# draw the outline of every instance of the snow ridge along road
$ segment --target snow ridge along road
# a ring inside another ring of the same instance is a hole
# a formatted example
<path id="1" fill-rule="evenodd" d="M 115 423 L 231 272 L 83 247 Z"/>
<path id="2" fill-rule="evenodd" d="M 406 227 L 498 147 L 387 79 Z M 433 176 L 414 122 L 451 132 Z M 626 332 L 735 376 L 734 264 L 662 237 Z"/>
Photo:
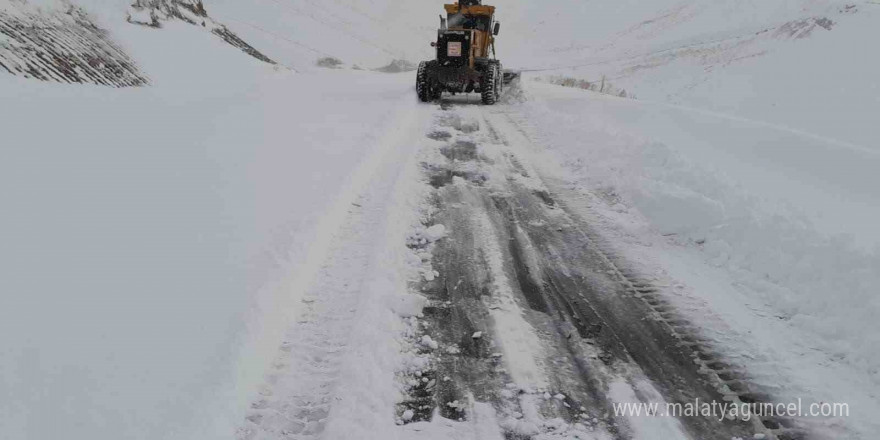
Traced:
<path id="1" fill-rule="evenodd" d="M 340 433 L 361 432 L 382 432 L 392 414 L 382 411 L 393 406 L 398 394 L 393 377 L 384 373 L 397 369 L 401 351 L 395 340 L 406 328 L 399 316 L 413 298 L 406 296 L 407 274 L 411 271 L 403 246 L 406 233 L 417 220 L 419 188 L 411 184 L 417 181 L 416 150 L 409 136 L 419 132 L 428 114 L 426 108 L 416 108 L 408 95 L 401 100 L 398 112 L 390 118 L 390 133 L 378 141 L 379 148 L 365 160 L 352 178 L 347 190 L 330 211 L 310 253 L 311 277 L 298 278 L 298 285 L 305 289 L 298 315 L 285 333 L 284 340 L 238 435 L 238 439 L 282 439 L 343 438 Z"/>

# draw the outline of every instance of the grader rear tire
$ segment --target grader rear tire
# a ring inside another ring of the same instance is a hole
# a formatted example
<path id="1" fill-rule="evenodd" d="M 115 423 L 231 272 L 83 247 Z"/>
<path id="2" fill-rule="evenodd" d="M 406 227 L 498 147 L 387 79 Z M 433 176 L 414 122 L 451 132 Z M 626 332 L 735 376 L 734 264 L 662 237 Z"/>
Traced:
<path id="1" fill-rule="evenodd" d="M 424 61 L 419 64 L 416 81 L 416 89 L 419 100 L 423 102 L 429 102 L 440 97 L 432 90 L 432 89 L 428 72 L 427 62 Z"/>
<path id="2" fill-rule="evenodd" d="M 501 91 L 501 74 L 499 66 L 495 63 L 491 63 L 487 68 L 483 76 L 481 87 L 481 95 L 483 104 L 488 105 L 494 105 L 500 97 Z"/>

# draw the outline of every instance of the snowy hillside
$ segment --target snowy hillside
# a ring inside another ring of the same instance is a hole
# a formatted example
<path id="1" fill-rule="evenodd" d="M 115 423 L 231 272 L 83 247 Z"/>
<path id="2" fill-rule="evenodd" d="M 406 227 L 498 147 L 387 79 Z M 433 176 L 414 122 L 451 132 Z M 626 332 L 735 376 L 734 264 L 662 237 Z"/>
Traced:
<path id="1" fill-rule="evenodd" d="M 879 67 L 872 57 L 865 57 L 860 49 L 878 37 L 874 21 L 879 8 L 875 2 L 822 0 L 731 1 L 727 0 L 697 1 L 664 0 L 646 5 L 642 2 L 602 2 L 588 6 L 577 1 L 557 2 L 551 7 L 527 3 L 521 15 L 532 19 L 527 27 L 511 32 L 515 48 L 530 47 L 510 54 L 517 67 L 583 77 L 594 80 L 604 77 L 644 99 L 694 106 L 786 126 L 851 144 L 870 146 L 877 143 L 869 134 L 873 114 L 880 112 L 876 80 Z M 847 118 L 830 118 L 837 114 L 848 114 Z M 533 47 L 538 41 L 544 50 Z"/>
<path id="2" fill-rule="evenodd" d="M 25 3 L 0 1 L 0 68 L 11 74 L 31 78 L 72 83 L 92 83 L 114 86 L 135 86 L 144 84 L 148 81 L 138 70 L 137 64 L 118 46 L 106 32 L 94 23 L 88 13 L 79 7 L 71 6 L 64 8 L 59 4 L 43 9 Z"/>
<path id="3" fill-rule="evenodd" d="M 71 3 L 52 0 L 34 3 L 3 0 L 0 4 L 0 64 L 8 73 L 25 77 L 70 83 L 90 83 L 120 87 L 145 85 L 148 81 L 138 69 L 137 64 L 114 40 L 114 35 L 103 26 L 115 29 L 120 28 L 119 15 L 107 14 L 105 22 L 95 22 L 91 11 L 103 12 L 99 6 L 86 2 Z M 233 46 L 261 61 L 275 63 L 221 24 L 217 23 L 209 16 L 202 3 L 196 0 L 139 0 L 129 6 L 124 18 L 127 23 L 158 29 L 166 22 L 177 21 L 204 28 Z"/>
<path id="4" fill-rule="evenodd" d="M 619 440 L 773 438 L 870 440 L 880 428 L 880 320 L 880 231 L 880 150 L 875 121 L 880 113 L 880 64 L 874 46 L 880 39 L 880 4 L 863 0 L 620 0 L 498 1 L 498 58 L 523 75 L 496 107 L 479 107 L 477 95 L 445 97 L 440 105 L 417 103 L 412 68 L 431 57 L 443 2 L 374 0 L 0 0 L 0 347 L 0 439 L 180 439 Z M 613 403 L 682 401 L 686 395 L 740 402 L 848 402 L 853 413 L 846 417 L 768 418 L 742 423 L 613 415 Z M 630 99 L 552 84 L 584 85 L 585 81 L 625 90 Z"/>
<path id="5" fill-rule="evenodd" d="M 603 78 L 643 99 L 698 107 L 780 125 L 853 145 L 871 145 L 872 115 L 880 112 L 876 80 L 879 66 L 856 49 L 879 37 L 874 22 L 878 6 L 875 2 L 832 0 L 711 1 L 663 0 L 647 4 L 641 1 L 591 2 L 567 0 L 549 3 L 514 1 L 498 4 L 503 31 L 497 50 L 506 67 L 550 75 L 561 74 L 597 81 Z M 397 58 L 417 62 L 433 56 L 429 43 L 439 22 L 427 3 L 353 0 L 284 2 L 259 0 L 256 4 L 219 0 L 210 3 L 211 10 L 234 30 L 294 68 L 309 70 L 317 57 L 336 57 L 351 67 L 378 68 Z M 841 121 L 827 116 L 842 113 L 851 115 Z M 432 9 L 440 10 L 440 1 Z"/>

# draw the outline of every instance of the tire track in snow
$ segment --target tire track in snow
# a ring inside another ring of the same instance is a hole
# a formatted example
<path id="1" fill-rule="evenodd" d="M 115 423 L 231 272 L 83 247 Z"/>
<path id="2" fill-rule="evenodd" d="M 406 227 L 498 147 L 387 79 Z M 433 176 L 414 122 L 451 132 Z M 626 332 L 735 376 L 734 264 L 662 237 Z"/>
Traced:
<path id="1" fill-rule="evenodd" d="M 426 327 L 440 347 L 461 345 L 470 348 L 442 355 L 434 378 L 450 373 L 453 384 L 438 392 L 435 404 L 440 407 L 456 396 L 468 396 L 494 406 L 506 437 L 520 439 L 539 434 L 553 438 L 577 438 L 567 429 L 591 427 L 594 431 L 577 434 L 588 438 L 649 439 L 658 435 L 670 439 L 751 437 L 752 432 L 772 438 L 799 438 L 796 432 L 780 428 L 773 419 L 747 423 L 710 421 L 697 418 L 627 417 L 610 415 L 613 402 L 690 403 L 695 396 L 703 400 L 746 402 L 759 397 L 734 391 L 733 384 L 747 379 L 731 371 L 717 354 L 708 355 L 698 329 L 681 319 L 662 298 L 655 287 L 609 251 L 602 237 L 569 212 L 565 200 L 556 200 L 521 151 L 530 142 L 517 126 L 496 113 L 503 110 L 461 106 L 444 102 L 441 113 L 457 133 L 432 132 L 429 137 L 447 144 L 439 150 L 446 160 L 424 166 L 440 200 L 436 220 L 453 228 L 449 240 L 436 248 L 434 262 L 443 281 L 428 288 L 425 294 L 438 300 L 445 312 Z M 498 364 L 473 362 L 474 346 L 487 346 L 500 354 Z M 539 344 L 523 343 L 522 331 L 541 339 Z M 466 341 L 473 330 L 481 331 L 480 344 Z M 584 414 L 602 414 L 601 419 L 593 418 L 585 424 Z M 462 374 L 458 365 L 468 365 L 471 371 Z M 505 321 L 513 315 L 519 322 Z M 439 415 L 455 417 L 440 410 Z M 468 413 L 458 419 L 468 420 Z"/>
<path id="2" fill-rule="evenodd" d="M 572 215 L 565 200 L 557 202 L 546 192 L 527 189 L 520 188 L 512 198 L 517 207 L 510 210 L 513 222 L 523 225 L 546 257 L 543 270 L 548 278 L 548 291 L 571 297 L 574 305 L 583 302 L 579 309 L 593 315 L 590 320 L 601 322 L 601 330 L 609 332 L 612 345 L 623 345 L 625 359 L 639 366 L 663 392 L 667 399 L 683 403 L 695 395 L 714 400 L 745 404 L 772 402 L 772 398 L 749 380 L 746 372 L 724 362 L 724 356 L 712 348 L 712 343 L 700 335 L 700 330 L 685 319 L 663 298 L 658 288 L 638 274 L 629 263 L 613 252 L 613 247 L 590 225 Z M 769 438 L 800 439 L 807 435 L 791 420 L 774 417 L 753 417 L 738 429 L 749 428 Z M 528 137 L 507 113 L 497 114 L 487 114 L 487 124 L 496 126 L 492 134 L 497 137 L 499 132 L 507 134 L 510 139 L 500 139 L 505 145 L 523 147 L 530 144 Z M 711 432 L 720 438 L 727 438 L 719 429 L 722 424 L 707 423 L 696 418 L 683 419 L 699 437 Z M 561 221 L 553 221 L 555 209 Z M 573 247 L 568 243 L 581 243 Z"/>
<path id="3" fill-rule="evenodd" d="M 485 140 L 484 122 L 455 106 L 446 105 L 438 115 L 440 127 L 427 136 L 447 144 L 439 148 L 437 160 L 424 165 L 430 181 L 437 189 L 438 214 L 432 221 L 446 225 L 452 234 L 435 248 L 434 265 L 440 272 L 439 279 L 426 282 L 422 289 L 433 305 L 426 309 L 424 327 L 440 354 L 432 354 L 435 370 L 429 370 L 429 384 L 439 380 L 433 390 L 433 411 L 424 411 L 427 389 L 417 386 L 418 398 L 410 403 L 418 421 L 441 417 L 475 424 L 476 411 L 489 403 L 497 415 L 498 427 L 508 439 L 525 439 L 540 434 L 549 439 L 583 438 L 590 439 L 627 438 L 615 434 L 614 420 L 607 417 L 611 407 L 593 386 L 589 392 L 574 376 L 575 355 L 565 344 L 565 328 L 546 316 L 547 305 L 526 267 L 532 265 L 513 242 L 521 233 L 508 222 L 497 205 L 499 193 L 505 190 L 495 184 L 505 179 L 487 168 L 509 159 L 495 151 L 488 158 L 486 146 L 477 144 Z M 445 408 L 453 405 L 460 412 L 450 412 Z"/>
<path id="4" fill-rule="evenodd" d="M 258 428 L 253 430 L 256 435 L 241 437 L 246 439 L 315 438 L 324 430 L 336 393 L 342 358 L 350 347 L 348 342 L 358 308 L 358 296 L 362 290 L 362 279 L 367 276 L 369 251 L 369 232 L 361 223 L 368 222 L 363 213 L 353 210 L 340 235 L 351 242 L 338 241 L 334 246 L 329 262 L 322 267 L 317 283 L 303 300 L 303 311 L 295 324 L 286 332 L 285 340 L 267 378 L 267 383 L 260 392 L 262 398 L 253 404 L 248 420 Z"/>

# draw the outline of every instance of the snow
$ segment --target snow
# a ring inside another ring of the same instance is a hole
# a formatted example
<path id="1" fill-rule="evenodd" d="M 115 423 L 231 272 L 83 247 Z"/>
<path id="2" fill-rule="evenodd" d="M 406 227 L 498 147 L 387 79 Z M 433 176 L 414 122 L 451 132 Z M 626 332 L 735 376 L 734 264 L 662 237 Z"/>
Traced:
<path id="1" fill-rule="evenodd" d="M 347 318 L 335 334 L 346 350 L 334 359 L 339 402 L 323 422 L 328 439 L 365 431 L 374 438 L 501 439 L 500 427 L 542 438 L 604 438 L 573 424 L 550 434 L 525 397 L 525 417 L 501 420 L 490 405 L 460 401 L 475 418 L 465 423 L 442 419 L 395 428 L 393 410 L 400 393 L 393 374 L 419 362 L 400 341 L 427 302 L 407 287 L 415 279 L 434 280 L 439 274 L 404 245 L 434 243 L 449 236 L 445 225 L 419 226 L 425 186 L 417 174 L 427 112 L 413 101 L 412 74 L 380 74 L 351 67 L 405 66 L 433 55 L 428 43 L 437 26 L 437 5 L 379 0 L 301 2 L 205 0 L 209 14 L 281 64 L 273 67 L 249 57 L 200 27 L 170 20 L 159 30 L 124 23 L 130 0 L 73 0 L 88 10 L 150 81 L 150 87 L 122 89 L 40 83 L 0 73 L 0 121 L 0 241 L 0 346 L 0 396 L 0 432 L 2 438 L 188 439 L 233 438 L 271 376 L 279 380 L 279 402 L 295 391 L 302 377 L 273 365 L 313 310 Z M 774 385 L 781 397 L 850 402 L 853 418 L 816 422 L 833 437 L 870 438 L 876 432 L 880 365 L 877 286 L 880 282 L 880 188 L 875 120 L 880 111 L 880 64 L 865 42 L 878 41 L 877 6 L 872 2 L 820 0 L 561 1 L 550 3 L 519 1 L 501 6 L 502 35 L 497 49 L 506 66 L 530 70 L 517 101 L 503 109 L 510 137 L 530 136 L 516 147 L 526 149 L 527 187 L 546 190 L 538 175 L 569 183 L 565 188 L 589 201 L 591 217 L 619 239 L 618 250 L 670 285 L 668 296 L 764 385 Z M 548 390 L 542 345 L 499 275 L 492 315 L 515 390 Z M 530 80 L 549 74 L 609 81 L 639 98 L 627 101 Z M 0 11 L 18 16 L 64 10 L 65 1 L 0 1 Z M 624 400 L 651 393 L 646 384 L 612 386 L 613 397 Z M 492 221 L 479 215 L 472 220 L 492 251 Z M 648 439 L 653 429 L 679 431 L 654 419 L 633 422 Z M 318 69 L 315 60 L 330 56 L 344 61 L 341 70 Z M 501 276 L 500 251 L 488 253 L 489 269 Z M 480 129 L 471 120 L 452 121 L 465 133 Z M 323 287 L 348 302 L 320 301 Z M 441 347 L 427 335 L 419 342 L 432 351 Z M 498 154 L 501 146 L 486 145 L 486 155 Z M 833 21 L 829 29 L 815 24 L 823 18 Z"/>
<path id="2" fill-rule="evenodd" d="M 665 439 L 686 439 L 685 429 L 677 419 L 671 417 L 655 416 L 629 416 L 625 417 L 632 430 L 635 438 L 653 438 L 658 436 Z M 643 382 L 636 386 L 621 378 L 608 385 L 608 396 L 613 402 L 620 403 L 655 402 L 662 402 L 662 399 L 658 399 L 660 395 L 649 383 Z M 641 400 L 639 396 L 644 396 Z"/>
<path id="3" fill-rule="evenodd" d="M 508 372 L 518 388 L 528 393 L 548 388 L 550 384 L 542 365 L 543 360 L 546 359 L 541 341 L 525 318 L 504 272 L 503 258 L 497 242 L 494 237 L 495 231 L 490 220 L 485 212 L 480 212 L 472 218 L 474 231 L 478 236 L 474 239 L 486 253 L 488 269 L 492 279 L 492 291 L 491 299 L 484 299 L 491 302 L 488 306 L 503 353 L 496 354 L 503 355 L 509 368 Z"/>
<path id="4" fill-rule="evenodd" d="M 228 438 L 244 418 L 244 412 L 279 346 L 288 323 L 296 317 L 300 299 L 315 278 L 341 222 L 387 152 L 394 132 L 407 132 L 399 114 L 412 114 L 409 78 L 366 72 L 296 76 L 255 61 L 198 28 L 172 23 L 159 32 L 134 26 L 120 27 L 116 34 L 154 80 L 154 87 L 123 90 L 87 86 L 74 88 L 4 76 L 0 82 L 2 100 L 18 104 L 2 108 L 4 160 L 0 164 L 3 249 L 0 306 L 0 393 L 18 398 L 0 400 L 0 438 Z M 369 90 L 357 85 L 370 80 Z"/>
<path id="5" fill-rule="evenodd" d="M 715 329 L 724 350 L 741 353 L 740 360 L 767 385 L 783 389 L 779 398 L 858 402 L 859 414 L 843 422 L 859 432 L 847 432 L 853 438 L 869 438 L 877 428 L 870 415 L 876 409 L 880 359 L 869 347 L 878 343 L 876 286 L 880 280 L 880 237 L 874 221 L 880 217 L 877 146 L 873 115 L 880 113 L 877 85 L 880 64 L 856 50 L 875 35 L 876 6 L 863 2 L 785 2 L 667 2 L 619 2 L 583 7 L 554 3 L 575 13 L 555 20 L 552 31 L 543 25 L 553 12 L 538 5 L 523 6 L 533 18 L 531 35 L 520 31 L 517 37 L 547 46 L 540 59 L 518 61 L 525 69 L 578 65 L 525 75 L 527 101 L 515 121 L 555 157 L 545 162 L 542 175 L 568 176 L 592 198 L 591 208 L 603 212 L 596 220 L 610 226 L 625 255 L 641 262 L 663 282 L 681 285 L 672 300 L 703 326 Z M 551 73 L 597 81 L 603 77 L 639 98 L 624 100 L 527 81 Z M 791 38 L 779 32 L 786 26 L 823 16 L 835 22 L 830 30 L 818 26 L 805 38 Z M 617 14 L 597 14 L 595 9 L 617 10 Z M 754 37 L 763 29 L 773 29 L 766 36 Z"/>
<path id="6" fill-rule="evenodd" d="M 619 250 L 657 276 L 660 283 L 683 284 L 671 299 L 704 327 L 718 330 L 718 341 L 728 353 L 741 352 L 741 360 L 769 386 L 782 387 L 786 397 L 808 396 L 815 401 L 858 402 L 862 410 L 850 422 L 865 434 L 873 429 L 869 409 L 879 404 L 870 391 L 877 388 L 879 360 L 875 351 L 866 350 L 880 333 L 874 316 L 878 311 L 874 288 L 880 275 L 876 231 L 870 219 L 879 218 L 876 167 L 878 157 L 874 153 L 776 126 L 680 106 L 608 97 L 581 90 L 531 82 L 524 85 L 532 100 L 520 105 L 511 119 L 550 151 L 525 151 L 540 168 L 541 175 L 564 179 L 579 197 L 588 196 L 591 213 L 583 213 L 616 235 Z M 787 379 L 778 378 L 779 368 L 785 368 Z"/>
<path id="7" fill-rule="evenodd" d="M 439 344 L 435 341 L 428 335 L 424 335 L 421 339 L 421 343 L 423 346 L 432 350 L 436 350 L 439 348 Z"/>
<path id="8" fill-rule="evenodd" d="M 435 242 L 443 238 L 447 235 L 447 231 L 444 225 L 437 224 L 439 225 L 434 225 L 430 227 L 426 230 L 426 238 L 431 242 Z"/>
<path id="9" fill-rule="evenodd" d="M 500 440 L 504 438 L 499 429 L 495 409 L 489 404 L 477 402 L 463 403 L 461 404 L 470 407 L 468 414 L 472 414 L 473 419 L 467 423 L 463 423 L 443 418 L 436 414 L 432 422 L 423 422 L 410 424 L 404 427 L 404 432 L 398 437 L 402 440 L 484 440 Z"/>
<path id="10" fill-rule="evenodd" d="M 255 46 L 280 55 L 275 59 L 300 71 L 316 70 L 315 61 L 323 57 L 333 57 L 342 61 L 346 67 L 359 66 L 367 69 L 380 68 L 398 60 L 417 62 L 430 57 L 432 53 L 428 38 L 436 32 L 439 21 L 436 10 L 442 7 L 438 4 L 432 6 L 415 2 L 396 2 L 388 0 L 359 0 L 283 2 L 268 0 L 245 2 L 234 0 L 215 0 L 206 6 L 213 15 Z M 414 35 L 429 35 L 425 39 Z"/>
<path id="11" fill-rule="evenodd" d="M 351 313 L 353 317 L 340 341 L 348 345 L 335 365 L 339 373 L 333 374 L 333 364 L 323 371 L 309 372 L 290 365 L 286 373 L 306 381 L 323 380 L 335 391 L 320 386 L 321 395 L 304 396 L 300 387 L 275 389 L 276 400 L 284 411 L 291 398 L 302 398 L 315 402 L 321 396 L 333 404 L 325 420 L 324 438 L 344 438 L 352 432 L 368 433 L 363 438 L 386 438 L 395 425 L 392 408 L 400 401 L 400 389 L 394 373 L 403 370 L 405 365 L 422 369 L 427 367 L 419 362 L 419 358 L 405 352 L 400 341 L 403 336 L 413 332 L 413 319 L 406 320 L 387 304 L 398 298 L 411 296 L 408 286 L 420 266 L 411 260 L 412 252 L 403 245 L 407 237 L 420 222 L 427 187 L 411 184 L 418 180 L 417 151 L 410 146 L 421 139 L 428 112 L 422 109 L 414 110 L 412 100 L 398 107 L 396 128 L 387 130 L 380 143 L 382 153 L 370 180 L 354 187 L 359 189 L 358 209 L 349 212 L 348 226 L 337 233 L 333 241 L 334 254 L 329 257 L 312 291 L 327 300 L 333 315 Z M 322 288 L 322 283 L 341 285 L 355 303 L 341 303 L 333 291 Z M 333 321 L 319 319 L 314 322 L 322 330 L 320 334 L 334 331 Z M 415 304 L 423 304 L 424 298 L 417 297 L 408 299 Z M 435 341 L 424 341 L 435 349 L 439 347 Z M 261 438 L 278 438 L 269 432 Z M 293 328 L 292 338 L 299 333 Z M 266 382 L 272 383 L 271 375 Z"/>
<path id="12" fill-rule="evenodd" d="M 409 318 L 419 316 L 427 302 L 426 298 L 417 294 L 406 293 L 394 296 L 389 296 L 389 305 L 390 309 L 403 318 Z"/>
<path id="13" fill-rule="evenodd" d="M 505 16 L 530 17 L 526 25 L 506 34 L 501 49 L 507 66 L 599 81 L 602 77 L 642 99 L 673 103 L 710 110 L 786 127 L 864 147 L 876 148 L 872 127 L 874 114 L 880 112 L 877 88 L 880 63 L 856 49 L 866 41 L 877 40 L 876 4 L 868 1 L 796 0 L 739 1 L 731 0 L 660 0 L 647 4 L 637 1 L 602 2 L 586 5 L 576 0 L 563 0 L 550 7 L 532 2 L 518 3 L 505 8 Z M 809 33 L 792 36 L 785 30 L 821 19 L 831 21 L 830 29 L 815 26 Z"/>

